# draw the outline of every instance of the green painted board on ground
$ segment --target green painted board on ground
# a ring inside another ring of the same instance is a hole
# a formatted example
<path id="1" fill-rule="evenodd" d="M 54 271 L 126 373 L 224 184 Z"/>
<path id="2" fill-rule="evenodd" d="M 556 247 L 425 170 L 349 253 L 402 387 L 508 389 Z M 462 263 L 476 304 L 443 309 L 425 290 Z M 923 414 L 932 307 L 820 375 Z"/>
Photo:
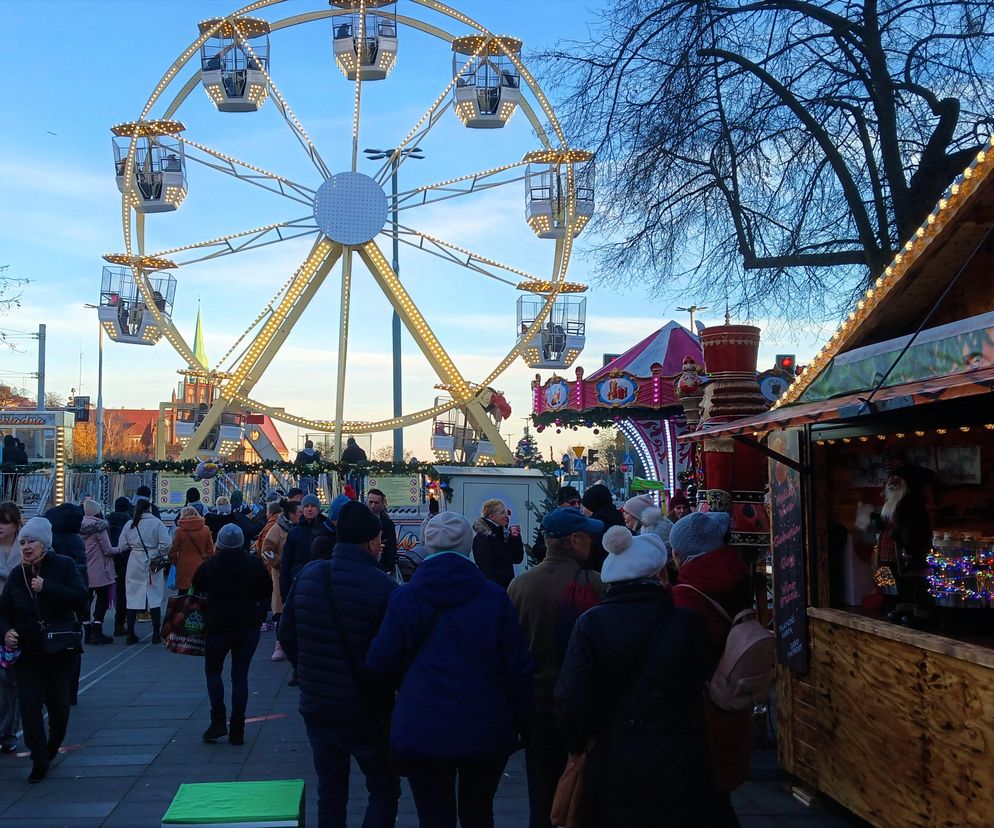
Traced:
<path id="1" fill-rule="evenodd" d="M 162 826 L 180 825 L 189 826 L 209 825 L 296 826 L 301 824 L 305 783 L 302 779 L 250 782 L 182 783 L 162 820 Z"/>

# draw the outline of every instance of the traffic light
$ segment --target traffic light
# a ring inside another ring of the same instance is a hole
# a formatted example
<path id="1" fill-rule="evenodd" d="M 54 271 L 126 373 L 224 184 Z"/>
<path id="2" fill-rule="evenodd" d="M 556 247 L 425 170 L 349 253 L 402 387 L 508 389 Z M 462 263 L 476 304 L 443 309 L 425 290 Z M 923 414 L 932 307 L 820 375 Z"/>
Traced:
<path id="1" fill-rule="evenodd" d="M 591 448 L 587 450 L 587 463 L 588 467 L 593 466 L 597 461 L 598 449 Z"/>
<path id="2" fill-rule="evenodd" d="M 571 469 L 572 465 L 571 458 L 569 454 L 564 454 L 561 461 L 561 467 L 564 472 L 569 473 Z"/>
<path id="3" fill-rule="evenodd" d="M 796 358 L 794 354 L 778 354 L 775 358 L 775 364 L 776 368 L 792 376 L 795 376 L 796 364 Z"/>

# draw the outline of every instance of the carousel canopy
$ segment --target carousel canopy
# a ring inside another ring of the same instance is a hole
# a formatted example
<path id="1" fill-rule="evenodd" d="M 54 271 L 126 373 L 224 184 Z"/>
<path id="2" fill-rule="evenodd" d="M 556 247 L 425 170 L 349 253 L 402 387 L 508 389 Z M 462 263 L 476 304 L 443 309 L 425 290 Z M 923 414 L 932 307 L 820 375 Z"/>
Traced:
<path id="1" fill-rule="evenodd" d="M 675 375 L 681 372 L 684 358 L 690 356 L 703 365 L 703 359 L 699 338 L 677 322 L 671 321 L 661 328 L 600 369 L 585 377 L 589 381 L 595 381 L 603 378 L 616 371 L 624 371 L 637 377 L 648 377 L 652 375 L 651 366 L 658 362 L 662 367 L 664 375 Z"/>

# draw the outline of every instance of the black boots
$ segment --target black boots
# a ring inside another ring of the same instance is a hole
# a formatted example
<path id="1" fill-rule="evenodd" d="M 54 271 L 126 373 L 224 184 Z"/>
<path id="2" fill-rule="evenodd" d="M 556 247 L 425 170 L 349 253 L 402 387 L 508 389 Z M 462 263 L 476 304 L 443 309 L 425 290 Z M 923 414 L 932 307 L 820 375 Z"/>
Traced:
<path id="1" fill-rule="evenodd" d="M 232 715 L 229 727 L 229 742 L 233 745 L 244 745 L 245 717 Z"/>
<path id="2" fill-rule="evenodd" d="M 228 730 L 226 726 L 226 709 L 222 707 L 220 710 L 211 709 L 211 720 L 210 725 L 207 730 L 203 733 L 203 740 L 207 742 L 211 742 L 228 734 Z M 244 729 L 244 719 L 242 719 L 242 729 Z"/>
<path id="3" fill-rule="evenodd" d="M 93 622 L 88 624 L 84 624 L 84 644 L 90 643 L 95 645 L 108 644 L 113 644 L 113 638 L 105 635 L 103 632 L 101 622 Z"/>

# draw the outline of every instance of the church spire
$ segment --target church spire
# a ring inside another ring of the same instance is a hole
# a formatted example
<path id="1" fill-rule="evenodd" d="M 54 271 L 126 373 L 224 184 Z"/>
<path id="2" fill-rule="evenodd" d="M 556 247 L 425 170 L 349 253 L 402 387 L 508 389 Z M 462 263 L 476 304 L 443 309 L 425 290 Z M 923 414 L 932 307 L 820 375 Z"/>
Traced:
<path id="1" fill-rule="evenodd" d="M 199 301 L 195 327 L 194 348 L 194 354 L 198 361 L 205 370 L 209 369 L 208 360 L 204 344 Z"/>

